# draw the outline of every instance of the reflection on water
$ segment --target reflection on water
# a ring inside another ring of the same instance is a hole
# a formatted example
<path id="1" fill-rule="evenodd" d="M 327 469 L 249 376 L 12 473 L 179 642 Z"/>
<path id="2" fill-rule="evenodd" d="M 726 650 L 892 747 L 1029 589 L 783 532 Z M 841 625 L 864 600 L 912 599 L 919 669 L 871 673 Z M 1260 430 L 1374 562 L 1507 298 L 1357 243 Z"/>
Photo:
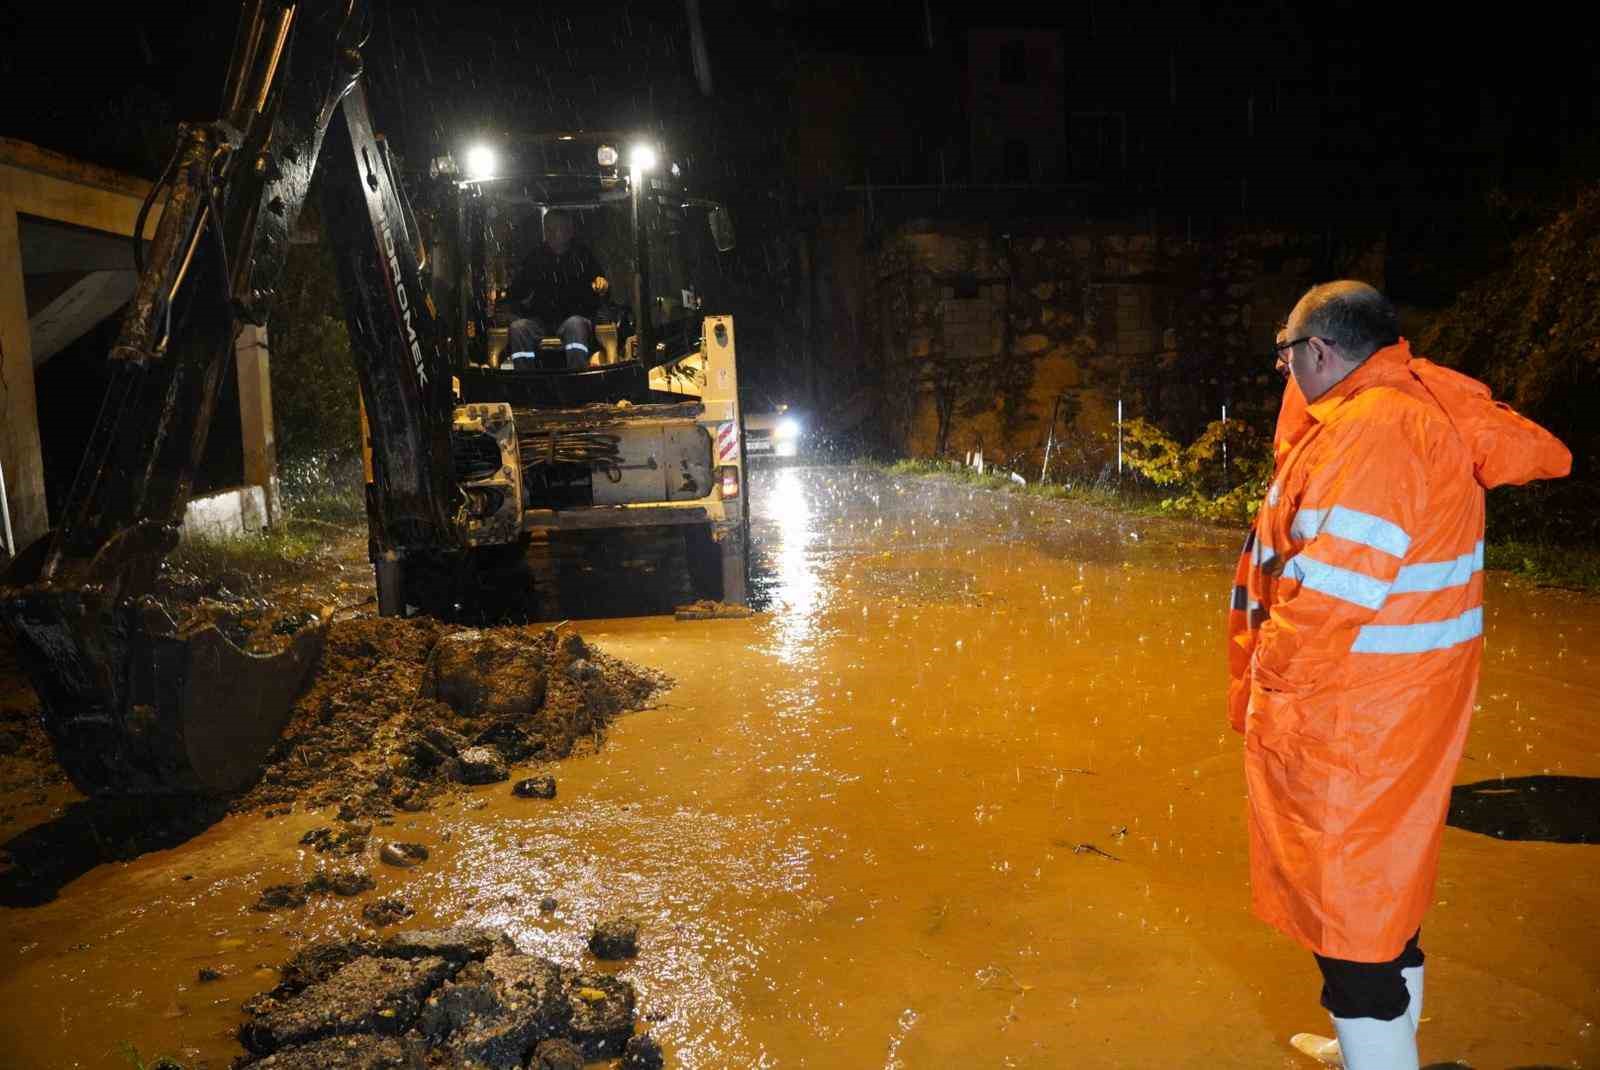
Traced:
<path id="1" fill-rule="evenodd" d="M 379 887 L 357 899 L 320 898 L 303 910 L 263 916 L 248 909 L 262 886 L 302 877 L 319 861 L 297 842 L 331 813 L 227 819 L 178 847 L 61 874 L 55 900 L 0 913 L 0 1063 L 23 1070 L 125 1067 L 119 1044 L 228 1065 L 241 1000 L 273 983 L 272 964 L 308 938 L 373 934 L 359 910 L 373 896 L 400 895 L 417 911 L 407 929 L 466 921 L 505 926 L 526 950 L 592 966 L 584 943 L 595 921 L 622 912 L 642 921 L 639 957 L 612 969 L 638 986 L 641 1014 L 678 1067 L 1285 1067 L 1285 1036 L 1324 1020 L 1307 958 L 1249 916 L 1239 739 L 1224 726 L 1221 615 L 1238 541 L 1233 533 L 1144 521 L 862 470 L 761 469 L 752 480 L 754 570 L 766 611 L 749 620 L 607 619 L 581 626 L 602 650 L 669 671 L 679 683 L 657 708 L 616 722 L 598 754 L 555 764 L 556 800 L 515 799 L 504 784 L 374 830 L 374 839 L 422 842 L 431 857 L 411 871 L 370 864 Z M 1594 1049 L 1599 1009 L 1591 955 L 1549 955 L 1549 947 L 1594 948 L 1600 889 L 1589 851 L 1476 837 L 1447 829 L 1439 908 L 1429 915 L 1430 950 L 1456 979 L 1431 1013 L 1424 1055 L 1470 1054 L 1474 1065 L 1580 1064 Z M 1600 683 L 1595 604 L 1490 589 L 1490 645 L 1465 776 L 1476 798 L 1506 777 L 1600 775 L 1591 711 Z M 1515 1023 L 1482 993 L 1515 989 Z M 224 977 L 198 985 L 202 965 Z"/>
<path id="2" fill-rule="evenodd" d="M 801 469 L 789 467 L 763 472 L 767 484 L 753 508 L 753 539 L 768 567 L 764 568 L 765 605 L 774 615 L 772 651 L 783 662 L 791 664 L 808 655 L 819 628 L 819 617 L 825 607 L 824 590 L 814 556 L 818 532 L 815 507 L 810 495 L 816 492 L 816 484 L 804 478 Z"/>

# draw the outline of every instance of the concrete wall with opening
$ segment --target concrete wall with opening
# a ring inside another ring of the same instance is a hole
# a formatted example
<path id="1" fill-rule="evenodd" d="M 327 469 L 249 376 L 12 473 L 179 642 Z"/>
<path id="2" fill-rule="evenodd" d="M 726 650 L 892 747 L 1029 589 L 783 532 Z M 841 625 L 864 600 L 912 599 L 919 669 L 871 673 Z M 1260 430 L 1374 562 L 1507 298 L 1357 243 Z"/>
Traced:
<path id="1" fill-rule="evenodd" d="M 149 182 L 18 141 L 0 138 L 0 481 L 0 556 L 26 546 L 48 531 L 100 408 L 103 385 L 96 377 L 119 316 L 138 283 L 130 241 L 139 210 L 150 189 Z M 241 533 L 269 524 L 280 514 L 266 331 L 246 326 L 239 336 L 226 392 L 239 402 L 216 421 L 197 498 L 186 517 L 185 532 L 203 528 L 209 534 Z M 147 219 L 144 238 L 153 236 L 162 211 L 159 198 Z"/>

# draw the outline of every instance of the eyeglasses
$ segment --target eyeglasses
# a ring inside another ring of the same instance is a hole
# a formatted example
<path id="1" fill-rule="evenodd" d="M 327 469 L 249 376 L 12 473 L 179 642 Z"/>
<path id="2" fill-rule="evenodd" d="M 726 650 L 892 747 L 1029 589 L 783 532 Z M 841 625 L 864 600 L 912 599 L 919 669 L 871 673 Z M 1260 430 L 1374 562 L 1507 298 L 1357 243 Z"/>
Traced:
<path id="1" fill-rule="evenodd" d="M 1273 348 L 1273 356 L 1275 368 L 1285 379 L 1291 375 L 1290 361 L 1295 347 L 1319 336 L 1303 336 L 1293 340 L 1276 343 Z"/>

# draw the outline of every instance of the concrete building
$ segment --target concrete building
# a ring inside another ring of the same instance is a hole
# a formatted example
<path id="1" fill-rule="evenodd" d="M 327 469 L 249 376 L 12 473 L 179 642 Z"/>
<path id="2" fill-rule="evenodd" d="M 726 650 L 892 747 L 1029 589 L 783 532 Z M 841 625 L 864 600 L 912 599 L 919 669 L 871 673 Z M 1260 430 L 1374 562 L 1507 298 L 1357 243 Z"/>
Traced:
<path id="1" fill-rule="evenodd" d="M 50 526 L 35 370 L 127 303 L 137 282 L 130 240 L 140 208 L 150 189 L 146 181 L 18 141 L 0 138 L 0 469 L 13 552 L 43 535 Z M 265 330 L 246 327 L 237 346 L 245 484 L 194 503 L 189 515 L 213 531 L 247 530 L 268 524 L 277 511 L 277 479 Z M 92 421 L 101 405 L 99 397 L 85 397 L 81 418 Z M 145 237 L 153 236 L 162 209 L 158 200 L 146 223 Z M 0 541 L 7 541 L 5 525 L 0 523 Z"/>

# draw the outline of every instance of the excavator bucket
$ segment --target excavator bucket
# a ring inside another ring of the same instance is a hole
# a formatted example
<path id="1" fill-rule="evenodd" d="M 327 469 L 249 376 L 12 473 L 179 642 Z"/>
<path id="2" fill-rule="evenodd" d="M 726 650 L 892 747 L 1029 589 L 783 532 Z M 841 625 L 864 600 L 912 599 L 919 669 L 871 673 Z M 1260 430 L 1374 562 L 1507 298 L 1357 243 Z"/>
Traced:
<path id="1" fill-rule="evenodd" d="M 242 650 L 210 620 L 181 627 L 154 598 L 131 599 L 110 606 L 96 589 L 10 590 L 0 612 L 17 642 L 18 656 L 41 701 L 44 724 L 59 761 L 75 785 L 86 794 L 112 796 L 185 793 L 225 795 L 250 786 L 290 717 L 291 705 L 319 660 L 326 622 L 316 616 L 279 625 L 270 654 Z"/>

